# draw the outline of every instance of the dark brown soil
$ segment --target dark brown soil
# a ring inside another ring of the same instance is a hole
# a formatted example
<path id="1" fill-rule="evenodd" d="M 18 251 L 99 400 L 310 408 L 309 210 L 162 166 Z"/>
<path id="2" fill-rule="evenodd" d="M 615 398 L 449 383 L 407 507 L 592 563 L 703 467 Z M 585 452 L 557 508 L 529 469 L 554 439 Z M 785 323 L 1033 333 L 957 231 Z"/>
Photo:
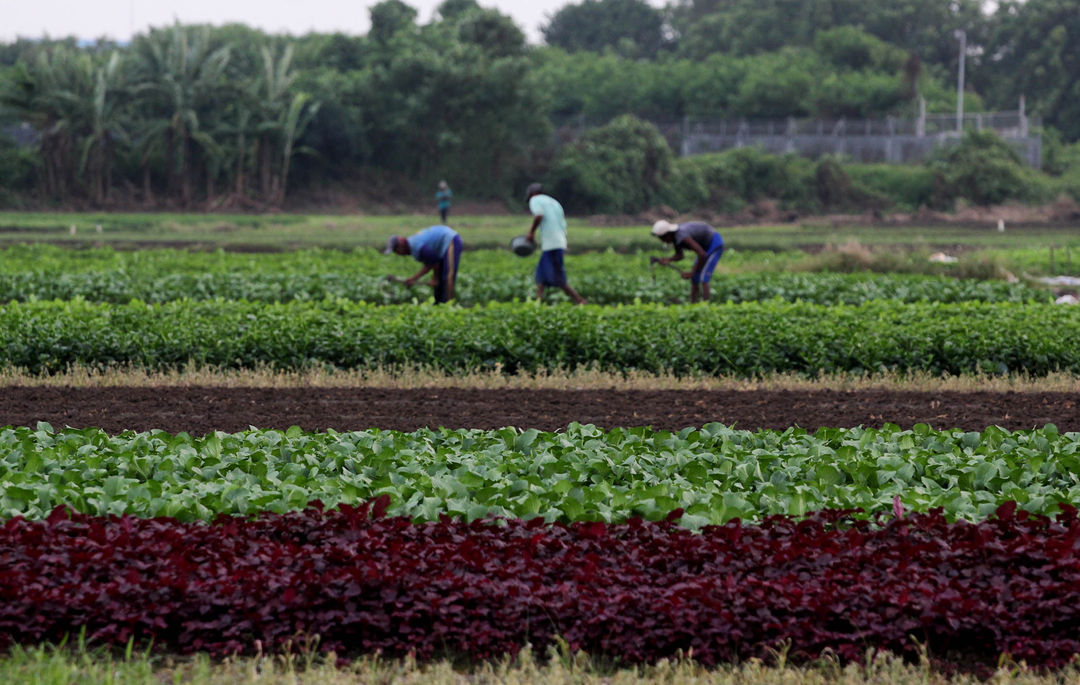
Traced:
<path id="1" fill-rule="evenodd" d="M 881 426 L 885 421 L 906 427 L 923 422 L 940 429 L 981 430 L 993 424 L 1011 430 L 1030 429 L 1054 422 L 1061 431 L 1080 431 L 1080 393 L 1038 392 L 1031 393 L 875 391 L 694 391 L 488 390 L 446 389 L 398 390 L 363 388 L 294 388 L 290 389 L 178 387 L 138 388 L 40 388 L 18 387 L 0 389 L 0 425 L 32 425 L 45 420 L 54 426 L 99 427 L 108 431 L 161 429 L 202 434 L 215 430 L 234 432 L 251 426 L 283 429 L 296 424 L 308 430 L 377 428 L 404 430 L 440 426 L 490 429 L 509 425 L 554 430 L 576 421 L 606 427 L 647 425 L 667 430 L 718 422 L 746 429 L 800 427 L 813 430 L 819 427 Z"/>

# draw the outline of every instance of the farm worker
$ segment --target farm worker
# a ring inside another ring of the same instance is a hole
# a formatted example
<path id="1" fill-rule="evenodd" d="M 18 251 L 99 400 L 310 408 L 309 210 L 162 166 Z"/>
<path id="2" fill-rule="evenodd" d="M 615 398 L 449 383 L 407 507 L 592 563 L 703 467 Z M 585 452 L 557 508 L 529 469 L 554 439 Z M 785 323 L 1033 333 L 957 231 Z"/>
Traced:
<path id="1" fill-rule="evenodd" d="M 425 229 L 408 238 L 398 235 L 390 236 L 383 254 L 395 253 L 404 256 L 411 255 L 424 265 L 422 269 L 403 282 L 407 285 L 413 285 L 428 272 L 434 270 L 434 278 L 426 283 L 433 287 L 436 303 L 444 303 L 453 298 L 460 257 L 463 245 L 460 235 L 446 225 L 436 225 Z"/>
<path id="2" fill-rule="evenodd" d="M 681 278 L 691 280 L 691 302 L 696 302 L 703 298 L 706 302 L 710 297 L 710 280 L 713 272 L 723 253 L 723 241 L 721 235 L 707 223 L 698 221 L 676 224 L 661 219 L 654 224 L 651 233 L 662 241 L 674 245 L 674 256 L 657 259 L 658 263 L 666 265 L 683 259 L 684 248 L 693 251 L 696 255 L 696 260 L 691 270 L 681 272 Z"/>
<path id="3" fill-rule="evenodd" d="M 541 184 L 534 183 L 527 187 L 526 198 L 533 220 L 528 233 L 528 239 L 533 242 L 539 228 L 541 253 L 535 274 L 535 280 L 537 287 L 537 300 L 542 299 L 545 287 L 549 286 L 560 287 L 576 304 L 585 304 L 586 300 L 568 284 L 564 266 L 564 256 L 567 245 L 566 232 L 567 226 L 562 205 L 555 199 L 543 193 Z"/>
<path id="4" fill-rule="evenodd" d="M 438 183 L 438 190 L 435 196 L 440 217 L 442 224 L 446 224 L 449 210 L 451 206 L 452 193 L 446 181 L 443 180 Z"/>

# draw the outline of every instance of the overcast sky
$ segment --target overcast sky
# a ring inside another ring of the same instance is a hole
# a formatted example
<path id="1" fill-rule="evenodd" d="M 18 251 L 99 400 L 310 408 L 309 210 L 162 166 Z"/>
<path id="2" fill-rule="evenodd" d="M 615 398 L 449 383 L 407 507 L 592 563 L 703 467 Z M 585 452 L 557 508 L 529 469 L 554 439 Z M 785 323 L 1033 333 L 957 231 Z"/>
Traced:
<path id="1" fill-rule="evenodd" d="M 73 35 L 86 40 L 103 36 L 123 41 L 151 26 L 170 25 L 176 18 L 182 23 L 208 23 L 217 25 L 233 22 L 243 23 L 273 33 L 303 34 L 310 31 L 364 34 L 369 29 L 368 8 L 379 0 L 23 0 L 0 0 L 0 41 L 10 41 L 20 36 L 37 38 L 46 35 L 55 38 Z M 481 6 L 495 8 L 512 17 L 525 31 L 531 42 L 540 42 L 539 25 L 546 22 L 545 16 L 556 11 L 571 0 L 480 0 Z M 404 0 L 418 10 L 420 23 L 427 23 L 441 0 Z"/>

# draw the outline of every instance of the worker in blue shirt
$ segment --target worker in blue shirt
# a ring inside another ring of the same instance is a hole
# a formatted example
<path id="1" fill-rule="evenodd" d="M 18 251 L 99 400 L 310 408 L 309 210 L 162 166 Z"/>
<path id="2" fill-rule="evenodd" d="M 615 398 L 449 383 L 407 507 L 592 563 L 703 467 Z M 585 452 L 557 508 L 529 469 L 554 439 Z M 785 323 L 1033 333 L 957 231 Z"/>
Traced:
<path id="1" fill-rule="evenodd" d="M 390 236 L 383 254 L 393 253 L 404 256 L 412 256 L 424 265 L 418 272 L 404 281 L 405 285 L 413 285 L 428 272 L 434 270 L 434 277 L 426 283 L 434 288 L 435 303 L 444 303 L 453 298 L 460 257 L 463 245 L 460 235 L 452 229 L 443 225 L 435 225 L 421 231 L 408 238 L 398 235 Z"/>

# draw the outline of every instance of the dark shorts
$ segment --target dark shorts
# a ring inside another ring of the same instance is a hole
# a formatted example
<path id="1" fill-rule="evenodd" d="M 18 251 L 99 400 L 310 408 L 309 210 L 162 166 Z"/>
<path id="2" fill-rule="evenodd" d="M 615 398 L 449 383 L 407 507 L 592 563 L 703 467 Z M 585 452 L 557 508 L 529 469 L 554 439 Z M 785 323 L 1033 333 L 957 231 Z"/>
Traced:
<path id="1" fill-rule="evenodd" d="M 535 273 L 535 281 L 537 285 L 562 287 L 566 285 L 567 281 L 564 266 L 564 249 L 554 249 L 542 252 Z"/>
<path id="2" fill-rule="evenodd" d="M 436 303 L 446 303 L 453 296 L 463 244 L 460 235 L 455 235 L 438 266 L 437 284 L 434 295 Z"/>
<path id="3" fill-rule="evenodd" d="M 706 260 L 700 272 L 694 274 L 691 280 L 694 283 L 709 283 L 714 270 L 723 253 L 723 241 L 721 235 L 715 234 L 710 244 L 706 249 L 707 255 Z"/>

